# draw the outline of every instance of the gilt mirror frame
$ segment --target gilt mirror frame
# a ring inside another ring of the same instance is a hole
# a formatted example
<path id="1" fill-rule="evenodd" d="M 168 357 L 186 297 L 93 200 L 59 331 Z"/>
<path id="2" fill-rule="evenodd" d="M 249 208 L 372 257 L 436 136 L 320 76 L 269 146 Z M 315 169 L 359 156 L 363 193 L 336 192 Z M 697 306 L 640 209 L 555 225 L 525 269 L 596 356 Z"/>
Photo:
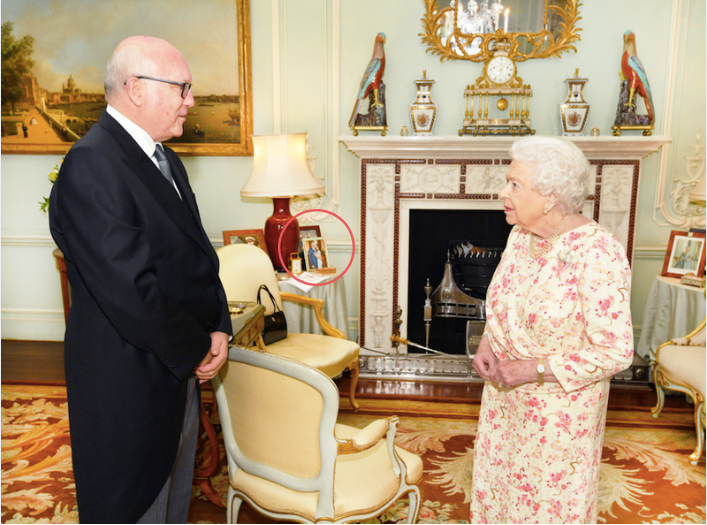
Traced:
<path id="1" fill-rule="evenodd" d="M 552 0 L 545 0 L 545 7 L 543 29 L 538 32 L 529 32 L 507 33 L 501 28 L 492 33 L 463 33 L 456 23 L 452 34 L 444 44 L 439 33 L 445 22 L 446 14 L 455 10 L 452 6 L 440 10 L 437 0 L 425 0 L 426 13 L 422 20 L 425 32 L 420 34 L 423 43 L 428 45 L 427 51 L 440 56 L 440 61 L 449 60 L 468 60 L 474 62 L 483 62 L 490 58 L 495 50 L 495 42 L 504 41 L 509 43 L 508 56 L 517 62 L 522 62 L 530 59 L 554 57 L 559 57 L 562 52 L 577 51 L 573 44 L 581 39 L 578 32 L 583 30 L 576 25 L 580 19 L 579 10 L 581 3 L 577 0 L 566 0 L 565 8 L 550 3 Z M 551 11 L 561 19 L 558 25 L 561 33 L 556 37 L 547 27 L 548 16 Z M 472 55 L 468 54 L 464 48 L 471 45 L 475 39 L 479 39 L 480 52 Z M 524 53 L 519 49 L 524 38 L 533 50 Z M 454 42 L 458 43 L 459 54 L 453 50 Z"/>

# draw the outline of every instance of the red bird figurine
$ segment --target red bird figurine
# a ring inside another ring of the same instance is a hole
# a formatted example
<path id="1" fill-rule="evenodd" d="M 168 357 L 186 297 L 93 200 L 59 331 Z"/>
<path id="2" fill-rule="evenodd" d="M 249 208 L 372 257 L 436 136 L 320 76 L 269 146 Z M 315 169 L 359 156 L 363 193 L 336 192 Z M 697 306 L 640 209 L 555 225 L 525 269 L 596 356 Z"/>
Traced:
<path id="1" fill-rule="evenodd" d="M 624 43 L 621 67 L 621 74 L 622 80 L 629 80 L 630 90 L 629 100 L 626 106 L 635 106 L 633 102 L 635 91 L 643 98 L 650 120 L 654 122 L 652 95 L 645 70 L 636 52 L 635 35 L 630 29 L 623 35 Z"/>
<path id="2" fill-rule="evenodd" d="M 349 124 L 350 128 L 354 126 L 359 112 L 364 101 L 373 88 L 375 100 L 373 106 L 380 106 L 378 98 L 381 81 L 385 67 L 385 58 L 384 45 L 386 38 L 385 33 L 379 33 L 376 37 L 372 57 L 363 75 L 361 82 L 359 91 L 356 102 Z"/>

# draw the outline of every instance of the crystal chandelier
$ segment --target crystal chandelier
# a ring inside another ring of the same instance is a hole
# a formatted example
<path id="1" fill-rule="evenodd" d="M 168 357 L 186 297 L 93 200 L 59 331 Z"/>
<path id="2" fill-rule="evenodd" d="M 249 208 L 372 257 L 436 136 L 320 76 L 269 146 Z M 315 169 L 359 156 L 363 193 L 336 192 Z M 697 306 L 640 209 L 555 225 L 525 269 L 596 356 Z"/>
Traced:
<path id="1" fill-rule="evenodd" d="M 504 9 L 500 0 L 484 0 L 480 2 L 469 0 L 466 9 L 461 0 L 451 0 L 450 5 L 453 9 L 446 13 L 446 20 L 442 32 L 442 40 L 445 44 L 451 37 L 454 51 L 461 52 L 454 36 L 455 30 L 467 35 L 486 33 L 493 33 L 499 28 L 500 17 Z M 479 52 L 479 44 L 476 39 L 465 48 L 466 53 L 472 55 Z M 503 29 L 507 32 L 508 26 L 508 9 L 505 10 Z"/>

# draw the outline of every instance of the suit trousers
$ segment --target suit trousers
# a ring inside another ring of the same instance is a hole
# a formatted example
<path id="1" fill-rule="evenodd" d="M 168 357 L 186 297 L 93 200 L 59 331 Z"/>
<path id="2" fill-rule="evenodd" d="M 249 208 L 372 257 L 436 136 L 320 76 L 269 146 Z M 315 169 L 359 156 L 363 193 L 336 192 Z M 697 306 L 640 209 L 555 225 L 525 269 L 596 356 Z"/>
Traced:
<path id="1" fill-rule="evenodd" d="M 174 466 L 170 475 L 154 502 L 136 523 L 186 523 L 189 509 L 194 468 L 199 425 L 201 404 L 197 390 L 197 379 L 193 374 L 189 380 L 187 400 L 183 425 L 178 451 Z"/>

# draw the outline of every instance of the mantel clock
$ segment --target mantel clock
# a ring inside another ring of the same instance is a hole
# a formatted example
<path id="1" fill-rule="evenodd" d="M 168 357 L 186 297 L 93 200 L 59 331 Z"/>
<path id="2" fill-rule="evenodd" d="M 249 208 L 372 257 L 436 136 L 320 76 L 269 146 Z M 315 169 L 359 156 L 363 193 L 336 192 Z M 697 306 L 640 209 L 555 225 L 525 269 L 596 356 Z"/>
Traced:
<path id="1" fill-rule="evenodd" d="M 531 128 L 531 122 L 529 116 L 529 99 L 532 95 L 531 85 L 523 84 L 522 78 L 518 77 L 515 60 L 508 55 L 509 43 L 496 41 L 496 50 L 485 62 L 482 76 L 477 79 L 475 84 L 467 86 L 464 92 L 464 96 L 466 100 L 466 110 L 462 129 L 459 130 L 459 135 L 470 134 L 476 135 L 499 134 L 522 135 L 536 133 Z M 489 98 L 495 100 L 496 107 L 502 112 L 509 111 L 506 118 L 489 118 Z M 474 105 L 478 96 L 478 106 Z"/>

